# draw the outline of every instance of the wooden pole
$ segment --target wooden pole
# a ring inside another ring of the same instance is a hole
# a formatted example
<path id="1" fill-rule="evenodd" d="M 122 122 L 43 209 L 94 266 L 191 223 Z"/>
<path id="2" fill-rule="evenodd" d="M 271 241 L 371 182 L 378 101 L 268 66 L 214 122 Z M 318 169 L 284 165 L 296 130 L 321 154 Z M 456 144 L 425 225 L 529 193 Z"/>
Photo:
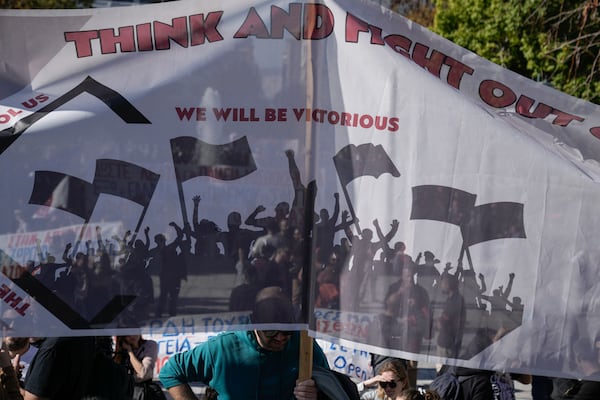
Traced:
<path id="1" fill-rule="evenodd" d="M 300 336 L 300 341 L 299 364 L 299 370 L 298 381 L 302 381 L 306 380 L 311 379 L 312 374 L 313 354 L 313 339 L 309 336 L 307 330 L 302 330 Z"/>
<path id="2" fill-rule="evenodd" d="M 134 242 L 138 234 L 141 227 L 143 221 L 145 217 L 148 207 L 148 205 L 146 205 L 145 207 L 144 205 L 143 211 L 140 216 L 138 220 L 137 224 L 135 228 L 132 240 Z"/>
<path id="3" fill-rule="evenodd" d="M 187 213 L 184 195 L 183 188 L 183 182 L 180 181 L 179 176 L 176 172 L 176 177 L 178 193 L 180 204 L 181 209 L 182 213 L 183 225 L 184 226 L 189 223 Z"/>
<path id="4" fill-rule="evenodd" d="M 308 336 L 308 332 L 305 330 L 300 333 L 299 360 L 299 368 L 298 381 L 310 380 L 312 376 L 313 352 L 313 339 Z M 307 43 L 306 50 L 306 112 L 312 109 L 314 101 L 314 77 L 312 53 L 312 42 L 310 38 L 303 43 Z M 309 32 L 311 32 L 316 26 L 317 21 L 315 8 L 305 8 L 307 14 L 305 17 L 306 24 L 310 27 Z M 308 247 L 308 253 L 305 258 L 303 277 L 312 277 L 312 248 Z M 312 121 L 307 123 L 305 133 L 305 147 L 310 149 L 313 145 Z M 310 171 L 312 152 L 308 152 L 304 170 Z M 307 212 L 311 213 L 311 217 L 307 219 L 312 222 L 312 213 L 314 213 L 314 204 L 308 202 L 313 205 Z M 303 280 L 302 285 L 312 285 L 312 279 L 307 280 Z M 303 310 L 302 313 L 310 320 L 309 310 Z M 310 299 L 307 301 L 303 301 L 303 306 L 311 304 Z M 310 238 L 306 237 L 305 240 L 310 241 Z M 304 290 L 303 293 L 312 292 Z M 309 231 L 307 226 L 305 232 Z"/>
<path id="5" fill-rule="evenodd" d="M 340 179 L 340 181 L 342 185 L 342 189 L 345 197 L 349 212 L 350 212 L 352 219 L 357 231 L 357 233 L 359 236 L 362 232 L 357 218 L 348 192 L 345 184 Z"/>
<path id="6" fill-rule="evenodd" d="M 80 243 L 82 241 L 86 231 L 88 223 L 89 222 L 87 218 L 82 225 L 82 227 L 80 230 L 78 238 L 76 243 Z"/>
<path id="7" fill-rule="evenodd" d="M 467 246 L 465 250 L 466 253 L 468 262 L 471 270 L 474 270 L 472 260 L 469 249 Z"/>

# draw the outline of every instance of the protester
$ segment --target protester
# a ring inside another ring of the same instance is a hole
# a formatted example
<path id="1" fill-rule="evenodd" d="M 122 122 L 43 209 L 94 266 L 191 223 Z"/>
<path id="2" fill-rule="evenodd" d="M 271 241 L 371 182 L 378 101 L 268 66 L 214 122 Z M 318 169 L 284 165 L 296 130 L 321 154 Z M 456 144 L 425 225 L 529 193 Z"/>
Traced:
<path id="1" fill-rule="evenodd" d="M 28 351 L 29 347 L 29 342 L 28 338 L 21 338 L 5 337 L 2 341 L 2 348 L 0 351 L 0 400 L 22 400 L 23 397 L 20 391 L 19 372 L 19 359 L 21 355 Z"/>
<path id="2" fill-rule="evenodd" d="M 532 375 L 531 392 L 532 400 L 552 400 L 551 397 L 553 386 L 552 378 L 543 376 Z"/>
<path id="3" fill-rule="evenodd" d="M 19 380 L 21 379 L 21 371 L 23 366 L 20 362 L 21 356 L 25 354 L 29 350 L 30 346 L 29 338 L 25 337 L 4 337 L 2 340 L 2 351 L 6 352 L 16 373 Z"/>
<path id="4" fill-rule="evenodd" d="M 453 375 L 458 382 L 459 388 L 457 388 L 462 394 L 461 400 L 490 400 L 494 399 L 494 394 L 491 379 L 493 372 L 483 370 L 449 366 L 445 365 L 440 370 L 438 376 L 431 384 L 431 388 L 439 393 L 442 399 L 446 400 L 449 393 L 445 393 L 438 388 L 444 388 L 444 384 L 440 385 L 435 384 L 437 380 L 445 375 Z"/>
<path id="5" fill-rule="evenodd" d="M 531 384 L 531 375 L 525 374 L 520 374 L 497 371 L 491 377 L 492 387 L 494 394 L 494 400 L 515 400 L 516 398 L 514 381 L 517 381 L 524 385 Z"/>
<path id="6" fill-rule="evenodd" d="M 120 360 L 127 366 L 134 378 L 135 383 L 134 392 L 134 400 L 161 399 L 166 399 L 160 387 L 156 383 L 152 382 L 154 370 L 158 354 L 158 346 L 155 341 L 143 339 L 141 335 L 130 335 L 128 336 L 122 336 L 117 338 L 117 357 L 124 356 L 124 360 Z"/>
<path id="7" fill-rule="evenodd" d="M 388 356 L 371 353 L 370 359 L 370 364 L 374 374 L 377 375 L 382 365 L 386 362 L 391 360 L 395 360 L 399 362 L 403 365 L 407 372 L 408 382 L 408 387 L 416 387 L 417 385 L 418 365 L 417 361 Z"/>
<path id="8" fill-rule="evenodd" d="M 427 390 L 410 388 L 404 390 L 400 393 L 399 400 L 441 400 L 440 396 L 434 391 L 427 389 Z"/>
<path id="9" fill-rule="evenodd" d="M 30 363 L 24 384 L 24 398 L 27 400 L 48 399 L 52 400 L 79 399 L 86 393 L 93 371 L 93 366 L 95 351 L 95 341 L 93 337 L 57 337 L 53 338 L 31 338 L 31 344 L 39 349 Z"/>
<path id="10" fill-rule="evenodd" d="M 452 358 L 457 357 L 461 349 L 462 342 L 466 320 L 466 310 L 464 298 L 459 291 L 459 281 L 456 276 L 446 272 L 441 275 L 440 282 L 440 287 L 441 291 L 446 297 L 443 303 L 441 314 L 436 320 L 436 325 L 438 329 L 438 333 L 436 342 L 438 346 L 438 354 L 442 357 Z"/>
<path id="11" fill-rule="evenodd" d="M 414 279 L 415 271 L 415 265 L 412 261 L 403 266 L 401 278 L 397 281 L 390 284 L 386 294 L 386 299 L 394 293 L 398 298 L 397 302 L 399 308 L 398 315 L 405 324 L 402 347 L 399 349 L 408 351 L 412 353 L 419 353 L 424 339 L 431 337 L 432 331 L 432 315 L 430 307 L 430 300 L 428 295 L 424 288 L 415 283 Z"/>
<path id="12" fill-rule="evenodd" d="M 92 374 L 91 379 L 88 385 L 85 396 L 81 397 L 80 400 L 132 400 L 134 385 L 134 381 L 133 377 L 129 372 L 126 366 L 119 364 L 113 359 L 115 350 L 112 336 L 98 336 L 93 338 L 95 343 L 95 349 Z"/>
<path id="13" fill-rule="evenodd" d="M 254 330 L 224 333 L 212 338 L 191 350 L 172 356 L 160 371 L 160 379 L 163 385 L 175 400 L 196 399 L 188 383 L 193 382 L 202 382 L 217 391 L 219 400 L 224 400 L 248 398 L 248 393 L 253 398 L 279 400 L 291 399 L 293 395 L 297 400 L 316 400 L 319 392 L 312 378 L 297 383 L 299 360 L 299 333 L 279 330 Z M 251 319 L 254 324 L 283 323 L 294 323 L 294 310 L 288 296 L 279 287 L 266 287 L 258 293 L 252 313 Z M 328 368 L 327 360 L 320 347 L 314 341 L 313 348 L 313 365 Z"/>
<path id="14" fill-rule="evenodd" d="M 374 377 L 362 382 L 357 385 L 359 391 L 361 395 L 361 400 L 399 400 L 400 393 L 405 389 L 409 388 L 408 376 L 404 364 L 403 360 L 392 359 L 383 363 L 379 368 L 377 373 Z M 377 388 L 367 389 L 376 385 Z"/>
<path id="15" fill-rule="evenodd" d="M 598 362 L 598 355 L 591 343 L 586 339 L 581 339 L 576 342 L 574 348 L 575 362 L 578 369 L 584 376 L 579 389 L 572 399 L 576 400 L 585 400 L 600 399 L 600 365 Z"/>
<path id="16" fill-rule="evenodd" d="M 20 391 L 20 386 L 16 371 L 12 364 L 7 351 L 3 350 L 0 353 L 0 400 L 22 400 L 23 397 Z"/>

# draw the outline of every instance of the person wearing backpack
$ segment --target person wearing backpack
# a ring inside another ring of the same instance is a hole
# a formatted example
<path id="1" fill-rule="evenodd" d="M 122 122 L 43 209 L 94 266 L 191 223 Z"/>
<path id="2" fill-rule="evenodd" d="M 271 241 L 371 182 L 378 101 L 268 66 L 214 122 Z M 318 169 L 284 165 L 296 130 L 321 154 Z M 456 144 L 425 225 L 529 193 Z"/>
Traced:
<path id="1" fill-rule="evenodd" d="M 514 380 L 516 380 L 523 384 L 531 384 L 531 375 L 503 372 L 498 371 L 491 377 L 494 396 L 494 400 L 516 400 Z"/>
<path id="2" fill-rule="evenodd" d="M 573 344 L 573 355 L 575 359 L 575 364 L 578 370 L 584 375 L 584 379 L 579 381 L 572 388 L 572 400 L 593 400 L 600 399 L 600 363 L 598 363 L 598 353 L 588 338 L 580 338 Z"/>
<path id="3" fill-rule="evenodd" d="M 493 371 L 489 371 L 459 367 L 455 367 L 444 365 L 440 370 L 437 377 L 431 383 L 429 388 L 437 392 L 442 400 L 493 400 L 493 390 L 490 377 L 495 373 Z"/>

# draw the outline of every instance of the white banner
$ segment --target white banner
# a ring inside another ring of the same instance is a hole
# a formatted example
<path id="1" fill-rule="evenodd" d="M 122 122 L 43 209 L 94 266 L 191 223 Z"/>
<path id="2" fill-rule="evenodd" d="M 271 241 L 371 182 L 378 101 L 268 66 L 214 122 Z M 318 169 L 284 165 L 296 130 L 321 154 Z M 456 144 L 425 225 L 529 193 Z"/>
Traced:
<path id="1" fill-rule="evenodd" d="M 153 377 L 158 378 L 160 370 L 172 355 L 188 350 L 220 333 L 201 325 L 197 325 L 192 319 L 174 317 L 165 321 L 157 320 L 149 322 L 150 328 L 144 338 L 156 341 L 158 346 L 158 356 Z M 363 381 L 373 376 L 373 372 L 370 365 L 371 357 L 367 351 L 347 347 L 323 340 L 317 339 L 318 343 L 324 351 L 331 368 L 347 375 L 357 382 Z"/>
<path id="2" fill-rule="evenodd" d="M 229 1 L 204 3 L 185 1 L 115 9 L 40 11 L 0 11 L 0 95 L 0 172 L 1 176 L 0 249 L 3 270 L 0 309 L 3 322 L 13 336 L 120 334 L 175 316 L 216 322 L 209 330 L 241 329 L 248 319 L 218 324 L 237 312 L 249 314 L 258 288 L 276 284 L 288 293 L 296 309 L 311 315 L 290 328 L 308 327 L 318 337 L 352 348 L 422 360 L 540 374 L 581 376 L 572 353 L 575 340 L 586 339 L 591 350 L 600 328 L 597 309 L 599 199 L 600 117 L 598 106 L 566 95 L 501 68 L 368 1 L 274 2 Z M 37 258 L 30 241 L 11 248 L 16 239 L 77 225 L 83 229 L 58 236 Z M 43 280 L 32 271 L 48 271 L 53 280 Z M 284 234 L 264 237 L 268 226 Z"/>

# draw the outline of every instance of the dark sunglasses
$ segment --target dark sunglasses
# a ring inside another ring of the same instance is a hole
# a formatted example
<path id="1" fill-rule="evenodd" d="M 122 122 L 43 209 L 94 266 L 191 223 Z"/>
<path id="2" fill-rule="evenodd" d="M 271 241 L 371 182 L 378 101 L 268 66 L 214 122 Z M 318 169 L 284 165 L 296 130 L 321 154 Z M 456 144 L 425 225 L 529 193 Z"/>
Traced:
<path id="1" fill-rule="evenodd" d="M 268 338 L 273 338 L 277 336 L 279 334 L 281 334 L 285 336 L 289 336 L 293 335 L 293 331 L 273 330 L 262 330 L 263 334 Z"/>
<path id="2" fill-rule="evenodd" d="M 397 387 L 397 383 L 394 381 L 391 381 L 387 382 L 379 382 L 379 385 L 384 389 L 388 387 L 388 386 L 393 389 Z"/>

